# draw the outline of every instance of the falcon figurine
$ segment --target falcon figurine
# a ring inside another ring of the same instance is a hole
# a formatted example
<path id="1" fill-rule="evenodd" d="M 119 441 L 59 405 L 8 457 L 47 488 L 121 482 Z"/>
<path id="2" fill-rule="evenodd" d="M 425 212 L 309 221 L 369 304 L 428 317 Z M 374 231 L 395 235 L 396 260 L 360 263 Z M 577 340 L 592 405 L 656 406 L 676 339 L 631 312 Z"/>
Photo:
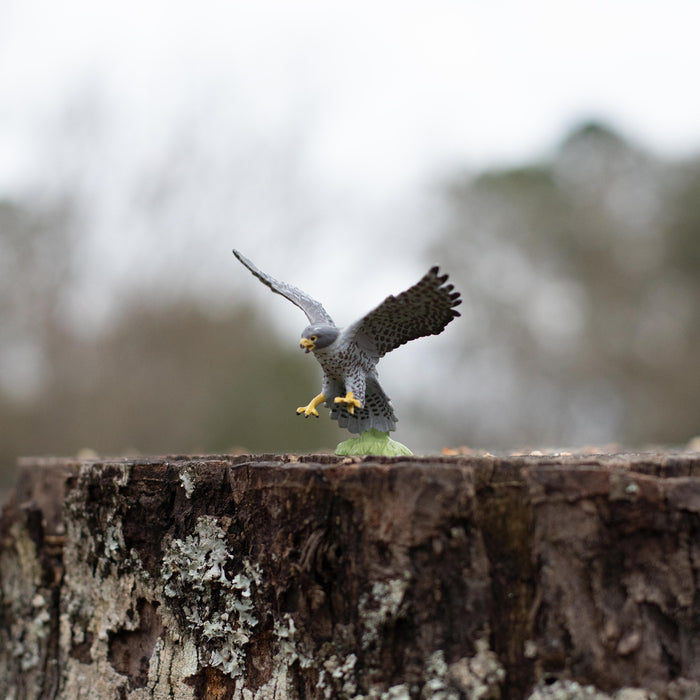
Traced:
<path id="1" fill-rule="evenodd" d="M 460 313 L 454 309 L 462 302 L 452 284 L 445 284 L 449 276 L 440 274 L 437 266 L 431 268 L 418 283 L 397 296 L 389 296 L 382 303 L 359 320 L 344 328 L 338 328 L 321 304 L 296 287 L 278 281 L 263 272 L 234 248 L 233 253 L 262 283 L 300 308 L 308 318 L 309 324 L 302 332 L 300 346 L 307 353 L 312 352 L 324 371 L 321 392 L 306 405 L 296 409 L 299 415 L 318 417 L 318 406 L 325 402 L 330 409 L 330 417 L 352 433 L 379 432 L 387 434 L 395 429 L 397 420 L 389 398 L 379 384 L 376 365 L 384 355 L 409 341 L 420 337 L 439 334 Z"/>

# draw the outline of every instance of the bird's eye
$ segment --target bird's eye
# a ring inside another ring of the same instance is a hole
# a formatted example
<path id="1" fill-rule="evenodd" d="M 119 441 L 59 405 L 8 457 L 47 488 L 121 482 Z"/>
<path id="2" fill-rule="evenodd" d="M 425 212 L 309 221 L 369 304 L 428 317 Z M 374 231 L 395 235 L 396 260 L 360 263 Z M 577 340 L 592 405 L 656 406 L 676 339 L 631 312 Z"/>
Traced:
<path id="1" fill-rule="evenodd" d="M 312 342 L 316 342 L 317 341 L 317 337 L 316 335 L 312 335 L 310 338 L 310 339 Z"/>

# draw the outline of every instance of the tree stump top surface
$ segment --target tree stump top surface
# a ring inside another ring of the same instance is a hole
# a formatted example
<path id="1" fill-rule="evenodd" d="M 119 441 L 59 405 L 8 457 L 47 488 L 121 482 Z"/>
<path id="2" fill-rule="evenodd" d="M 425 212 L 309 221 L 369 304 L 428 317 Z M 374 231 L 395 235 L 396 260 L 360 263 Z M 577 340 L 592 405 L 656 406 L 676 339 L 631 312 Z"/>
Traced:
<path id="1" fill-rule="evenodd" d="M 660 476 L 700 476 L 700 451 L 678 448 L 663 448 L 639 451 L 625 450 L 607 452 L 590 450 L 576 451 L 532 451 L 493 453 L 482 451 L 447 451 L 441 454 L 390 457 L 378 456 L 359 456 L 343 457 L 324 452 L 303 454 L 288 453 L 174 455 L 132 456 L 91 456 L 87 458 L 66 456 L 30 456 L 18 458 L 19 469 L 48 468 L 70 469 L 89 464 L 128 464 L 136 466 L 193 463 L 227 466 L 256 465 L 334 467 L 344 465 L 367 466 L 466 466 L 479 469 L 507 465 L 518 467 L 593 467 L 622 468 Z"/>

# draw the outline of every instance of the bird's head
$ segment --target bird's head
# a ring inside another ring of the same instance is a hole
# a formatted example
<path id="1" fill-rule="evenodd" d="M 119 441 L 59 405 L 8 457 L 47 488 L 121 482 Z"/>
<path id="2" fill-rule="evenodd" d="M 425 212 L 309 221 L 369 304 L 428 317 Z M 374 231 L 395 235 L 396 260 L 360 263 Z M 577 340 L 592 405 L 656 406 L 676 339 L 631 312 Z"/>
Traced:
<path id="1" fill-rule="evenodd" d="M 300 346 L 307 353 L 319 349 L 325 348 L 332 344 L 337 338 L 339 334 L 338 328 L 328 325 L 319 324 L 309 326 L 303 330 L 300 342 Z"/>

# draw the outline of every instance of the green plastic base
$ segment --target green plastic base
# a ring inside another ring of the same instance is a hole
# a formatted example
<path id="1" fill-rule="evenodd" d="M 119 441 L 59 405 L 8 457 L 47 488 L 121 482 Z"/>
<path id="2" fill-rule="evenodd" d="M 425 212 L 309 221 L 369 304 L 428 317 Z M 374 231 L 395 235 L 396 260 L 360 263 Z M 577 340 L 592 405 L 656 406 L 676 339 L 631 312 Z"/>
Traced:
<path id="1" fill-rule="evenodd" d="M 359 437 L 351 438 L 342 442 L 337 446 L 335 454 L 339 456 L 367 455 L 382 456 L 409 456 L 413 454 L 405 445 L 391 439 L 388 432 L 382 432 L 376 429 L 371 429 L 361 433 Z"/>

